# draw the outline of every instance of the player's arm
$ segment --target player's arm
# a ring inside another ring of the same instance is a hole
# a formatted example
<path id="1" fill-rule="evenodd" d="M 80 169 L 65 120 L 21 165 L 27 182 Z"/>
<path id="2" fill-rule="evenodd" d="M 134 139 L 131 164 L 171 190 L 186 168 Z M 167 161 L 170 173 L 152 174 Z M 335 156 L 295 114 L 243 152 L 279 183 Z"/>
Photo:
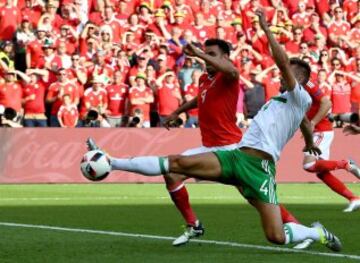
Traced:
<path id="1" fill-rule="evenodd" d="M 264 11 L 260 9 L 256 10 L 256 14 L 259 18 L 260 25 L 268 39 L 272 53 L 272 55 L 276 64 L 281 72 L 281 73 L 286 85 L 286 90 L 291 91 L 295 88 L 296 84 L 296 80 L 293 73 L 292 73 L 290 65 L 290 61 L 285 51 L 280 45 L 275 38 L 273 34 L 270 30 L 267 24 L 266 17 Z"/>
<path id="2" fill-rule="evenodd" d="M 239 72 L 230 59 L 231 58 L 225 57 L 221 58 L 212 56 L 205 53 L 194 45 L 192 44 L 187 44 L 185 48 L 184 47 L 184 51 L 188 56 L 192 56 L 197 57 L 201 59 L 212 66 L 217 70 L 225 74 L 226 77 L 230 79 L 239 79 Z"/>
<path id="3" fill-rule="evenodd" d="M 311 122 L 312 126 L 316 126 L 323 118 L 325 118 L 332 106 L 332 102 L 331 101 L 328 97 L 324 96 L 323 96 L 320 101 L 320 106 L 318 111 L 314 117 L 312 118 Z"/>
<path id="4" fill-rule="evenodd" d="M 315 146 L 313 140 L 313 133 L 311 124 L 307 117 L 306 118 L 305 116 L 300 125 L 300 129 L 304 138 L 305 144 L 303 151 L 306 152 L 312 153 L 316 155 L 320 155 L 321 153 L 320 149 Z"/>
<path id="5" fill-rule="evenodd" d="M 354 124 L 351 124 L 349 125 L 345 127 L 344 126 L 343 133 L 346 135 L 355 135 L 360 134 L 360 126 L 358 126 Z"/>
<path id="6" fill-rule="evenodd" d="M 173 122 L 177 119 L 180 114 L 189 110 L 197 108 L 198 105 L 197 100 L 197 96 L 191 100 L 187 102 L 182 105 L 171 114 L 165 119 L 163 124 L 168 130 L 170 126 L 172 122 Z"/>

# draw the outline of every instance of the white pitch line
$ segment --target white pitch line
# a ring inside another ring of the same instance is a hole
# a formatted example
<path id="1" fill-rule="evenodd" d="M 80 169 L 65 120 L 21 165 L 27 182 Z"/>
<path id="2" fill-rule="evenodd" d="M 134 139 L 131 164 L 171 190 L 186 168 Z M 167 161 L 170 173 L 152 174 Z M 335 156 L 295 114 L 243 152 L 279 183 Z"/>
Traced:
<path id="1" fill-rule="evenodd" d="M 28 228 L 50 230 L 67 232 L 82 233 L 94 234 L 115 236 L 128 237 L 141 238 L 145 239 L 166 240 L 174 240 L 176 237 L 141 234 L 110 231 L 106 231 L 86 229 L 72 228 L 51 226 L 43 225 L 25 224 L 5 222 L 0 222 L 0 226 L 14 227 L 23 228 Z M 197 239 L 189 241 L 193 243 L 198 243 L 216 245 L 232 247 L 244 248 L 260 250 L 271 251 L 276 251 L 278 252 L 306 254 L 319 256 L 339 258 L 345 258 L 349 259 L 360 260 L 360 256 L 358 255 L 331 253 L 301 250 L 294 250 L 296 249 L 278 247 L 247 244 L 233 242 L 210 240 L 204 240 Z"/>
<path id="2" fill-rule="evenodd" d="M 148 199 L 148 197 L 121 196 L 100 196 L 96 197 L 18 197 L 0 198 L 0 202 L 3 201 L 66 201 L 87 200 L 125 200 L 132 199 L 130 200 L 143 199 Z M 192 197 L 192 200 L 234 200 L 234 196 L 203 196 L 201 197 Z M 298 196 L 286 196 L 286 199 L 297 199 L 301 200 L 308 199 L 317 200 L 321 199 L 325 200 L 329 200 L 329 198 L 322 196 L 312 196 L 308 197 Z M 159 196 L 157 197 L 152 197 L 153 200 L 169 199 L 169 196 Z"/>

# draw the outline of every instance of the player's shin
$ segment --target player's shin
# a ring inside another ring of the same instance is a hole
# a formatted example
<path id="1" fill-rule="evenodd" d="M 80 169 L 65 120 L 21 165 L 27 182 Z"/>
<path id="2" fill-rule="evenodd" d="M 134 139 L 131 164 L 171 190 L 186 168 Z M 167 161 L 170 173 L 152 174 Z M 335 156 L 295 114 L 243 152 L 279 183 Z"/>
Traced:
<path id="1" fill-rule="evenodd" d="M 312 227 L 307 227 L 303 225 L 294 223 L 285 223 L 284 226 L 285 240 L 285 244 L 296 243 L 298 243 L 302 241 L 307 239 L 311 239 L 315 241 L 320 241 L 321 237 L 321 233 L 318 228 Z"/>
<path id="2" fill-rule="evenodd" d="M 118 158 L 111 158 L 111 164 L 112 170 L 119 170 L 137 173 L 147 176 L 157 176 L 163 174 L 169 173 L 169 161 L 167 157 L 145 156 L 147 157 L 138 157 L 122 159 Z"/>

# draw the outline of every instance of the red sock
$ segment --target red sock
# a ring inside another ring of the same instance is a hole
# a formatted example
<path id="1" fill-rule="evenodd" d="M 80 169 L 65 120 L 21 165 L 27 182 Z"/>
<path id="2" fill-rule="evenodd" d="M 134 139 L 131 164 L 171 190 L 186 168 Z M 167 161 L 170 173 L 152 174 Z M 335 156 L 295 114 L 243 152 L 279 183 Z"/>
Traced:
<path id="1" fill-rule="evenodd" d="M 313 172 L 320 173 L 341 169 L 346 169 L 348 165 L 348 161 L 346 160 L 335 161 L 331 160 L 317 160 L 312 168 Z"/>
<path id="2" fill-rule="evenodd" d="M 168 186 L 169 193 L 173 201 L 177 208 L 181 213 L 183 217 L 188 225 L 195 225 L 197 218 L 190 205 L 188 192 L 184 184 L 180 183 L 181 184 L 171 185 L 173 186 Z"/>
<path id="3" fill-rule="evenodd" d="M 287 210 L 284 206 L 280 204 L 281 215 L 283 223 L 290 223 L 290 222 L 299 224 L 299 221 Z"/>
<path id="4" fill-rule="evenodd" d="M 342 196 L 350 201 L 359 198 L 353 194 L 345 185 L 344 183 L 343 183 L 333 175 L 329 172 L 324 172 L 326 173 L 317 174 L 318 178 L 319 178 L 328 186 L 335 192 Z"/>

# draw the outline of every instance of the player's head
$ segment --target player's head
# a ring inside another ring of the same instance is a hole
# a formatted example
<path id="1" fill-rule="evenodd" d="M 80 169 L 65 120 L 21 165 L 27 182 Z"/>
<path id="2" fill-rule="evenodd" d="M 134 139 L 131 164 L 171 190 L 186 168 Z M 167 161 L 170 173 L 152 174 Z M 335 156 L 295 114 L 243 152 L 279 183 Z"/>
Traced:
<path id="1" fill-rule="evenodd" d="M 311 72 L 311 69 L 309 64 L 303 60 L 298 58 L 291 58 L 290 61 L 290 65 L 296 79 L 301 85 L 305 85 L 309 80 Z"/>
<path id="2" fill-rule="evenodd" d="M 225 58 L 229 59 L 231 47 L 229 43 L 223 40 L 219 39 L 209 39 L 205 41 L 205 53 L 208 55 L 218 58 Z M 207 63 L 206 67 L 208 74 L 212 74 L 216 73 L 216 69 L 210 65 L 208 64 Z"/>

